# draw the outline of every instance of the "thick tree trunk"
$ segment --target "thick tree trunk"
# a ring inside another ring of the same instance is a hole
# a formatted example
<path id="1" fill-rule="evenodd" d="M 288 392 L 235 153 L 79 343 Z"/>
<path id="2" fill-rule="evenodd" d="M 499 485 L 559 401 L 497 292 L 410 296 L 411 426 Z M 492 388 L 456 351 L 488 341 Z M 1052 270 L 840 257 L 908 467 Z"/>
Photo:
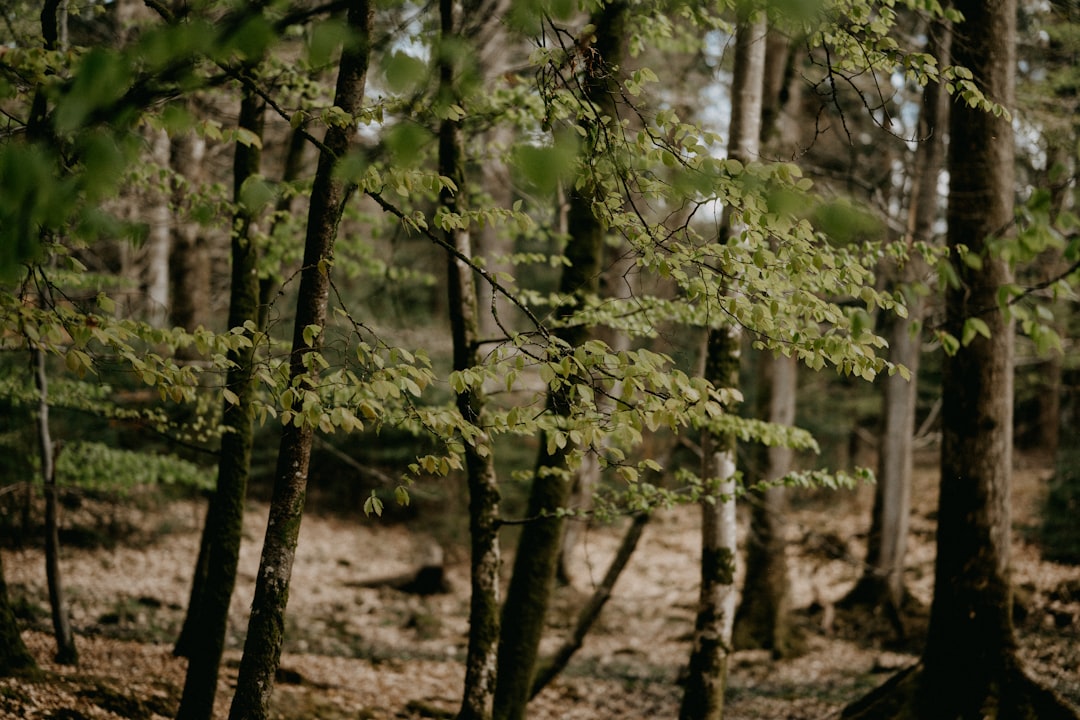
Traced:
<path id="1" fill-rule="evenodd" d="M 735 648 L 768 648 L 776 658 L 788 657 L 798 651 L 790 616 L 790 598 L 791 588 L 786 551 L 786 494 L 784 486 L 774 486 L 749 499 L 751 510 L 750 532 L 747 541 L 746 576 L 735 620 L 733 644 Z M 795 358 L 765 353 L 758 359 L 758 386 L 760 414 L 773 423 L 788 426 L 794 425 L 796 408 L 797 364 Z M 780 480 L 791 470 L 793 451 L 787 447 L 758 447 L 760 479 L 767 482 Z M 745 480 L 751 481 L 755 478 L 751 473 Z"/>
<path id="2" fill-rule="evenodd" d="M 470 567 L 471 589 L 469 621 L 469 637 L 462 705 L 458 714 L 459 720 L 486 720 L 490 718 L 494 691 L 499 631 L 499 576 L 501 563 L 498 530 L 499 491 L 490 440 L 481 427 L 481 416 L 485 402 L 481 386 L 472 386 L 457 394 L 456 405 L 464 420 L 477 429 L 477 437 L 463 440 L 469 497 L 469 515 L 471 562 Z M 454 371 L 461 371 L 478 365 L 478 301 L 472 268 L 466 261 L 448 253 L 448 300 L 453 341 Z M 460 121 L 442 120 L 439 137 L 439 174 L 453 181 L 458 190 L 441 189 L 440 204 L 451 214 L 463 212 L 467 191 Z M 461 17 L 454 0 L 440 0 L 441 38 L 448 49 L 460 36 Z M 439 68 L 440 93 L 445 102 L 458 101 L 460 91 L 452 55 L 447 51 L 440 57 Z M 472 258 L 471 236 L 467 230 L 445 230 L 442 238 L 464 258 Z"/>
<path id="3" fill-rule="evenodd" d="M 927 267 L 913 244 L 933 242 L 933 227 L 938 218 L 938 181 L 944 157 L 944 138 L 948 115 L 948 98 L 943 85 L 931 84 L 924 89 L 918 137 L 922 140 L 915 153 L 913 200 L 910 206 L 907 243 L 913 252 L 900 272 L 900 280 L 909 291 L 907 295 L 907 318 L 889 316 L 887 330 L 891 362 L 908 367 L 911 374 L 910 382 L 898 374 L 883 378 L 883 415 L 879 464 L 864 573 L 844 601 L 845 605 L 885 610 L 894 623 L 897 634 L 903 637 L 902 613 L 906 592 L 903 578 L 909 526 L 918 375 L 922 338 L 918 330 L 925 312 L 925 301 L 914 286 L 921 281 Z M 950 51 L 951 31 L 943 22 L 931 25 L 927 50 L 945 64 Z"/>
<path id="4" fill-rule="evenodd" d="M 246 640 L 229 720 L 267 719 L 270 699 L 281 652 L 291 572 L 302 516 L 310 457 L 313 428 L 308 422 L 288 423 L 283 427 L 269 515 Z M 353 189 L 334 174 L 335 166 L 355 139 L 355 126 L 344 127 L 332 126 L 327 129 L 312 192 L 290 362 L 290 379 L 301 388 L 313 390 L 316 380 L 304 364 L 304 355 L 321 350 L 321 331 L 310 345 L 305 339 L 309 326 L 325 327 L 330 281 L 327 263 L 330 259 L 344 207 Z M 367 0 L 355 0 L 348 9 L 347 24 L 354 37 L 342 54 L 333 104 L 352 116 L 361 110 L 369 61 L 370 33 L 374 8 Z"/>
<path id="5" fill-rule="evenodd" d="M 981 320 L 989 330 L 989 338 L 978 334 L 943 363 L 943 433 L 935 584 L 927 642 L 920 664 L 845 711 L 846 717 L 956 719 L 1075 718 L 1075 713 L 1025 675 L 1019 659 L 1013 625 L 1010 574 L 1010 480 L 1012 465 L 1013 323 L 999 308 L 998 288 L 1011 281 L 1011 269 L 990 247 L 995 239 L 1011 231 L 1013 222 L 1014 166 L 1012 131 L 1010 119 L 970 107 L 961 99 L 952 105 L 948 162 L 950 176 L 948 242 L 958 283 L 946 292 L 946 328 L 957 338 L 973 320 Z M 966 20 L 955 29 L 954 62 L 971 70 L 975 81 L 989 99 L 1011 109 L 1014 105 L 1016 0 L 991 1 L 964 0 L 954 4 Z M 978 269 L 963 261 L 955 252 L 961 244 L 982 261 Z"/>
<path id="6" fill-rule="evenodd" d="M 224 400 L 222 422 L 225 428 L 219 449 L 217 486 L 210 499 L 196 571 L 196 579 L 205 562 L 205 576 L 201 593 L 196 598 L 194 589 L 185 627 L 189 662 L 185 684 L 177 716 L 178 720 L 211 720 L 228 625 L 228 613 L 236 578 L 253 438 L 253 368 L 255 349 L 253 344 L 228 353 L 232 365 L 227 373 L 226 386 L 236 401 Z M 258 256 L 253 225 L 255 218 L 241 202 L 241 189 L 245 181 L 259 173 L 261 151 L 256 146 L 237 143 L 234 160 L 234 199 L 239 209 L 234 219 L 231 243 L 232 274 L 228 328 L 252 327 L 258 320 L 259 289 L 257 268 Z M 238 126 L 262 137 L 265 102 L 253 93 L 244 93 Z M 244 333 L 252 341 L 252 331 Z"/>
<path id="7" fill-rule="evenodd" d="M 493 715 L 498 720 L 523 720 L 532 687 L 546 611 L 552 590 L 563 534 L 564 520 L 554 515 L 556 509 L 567 506 L 572 480 L 566 466 L 566 456 L 572 449 L 570 443 L 549 453 L 547 438 L 542 437 L 527 509 L 527 516 L 536 519 L 524 525 L 520 537 L 502 614 Z M 569 266 L 564 269 L 560 282 L 560 294 L 577 299 L 576 306 L 587 296 L 597 292 L 606 226 L 592 211 L 595 189 L 589 181 L 571 193 L 569 212 L 571 235 L 566 251 Z M 599 116 L 616 117 L 612 91 L 615 71 L 621 66 L 626 32 L 627 5 L 620 0 L 602 7 L 592 19 L 595 29 L 594 57 L 599 59 L 586 82 L 586 101 L 596 108 Z M 558 329 L 557 336 L 571 348 L 582 344 L 589 336 L 589 328 L 574 325 Z M 567 405 L 566 388 L 548 391 L 548 412 L 565 416 Z M 562 310 L 563 318 L 572 313 L 575 308 Z"/>
<path id="8" fill-rule="evenodd" d="M 36 663 L 23 642 L 14 614 L 12 610 L 5 580 L 2 559 L 2 554 L 0 554 L 0 677 L 8 677 L 16 675 L 33 673 L 37 671 Z"/>
<path id="9" fill-rule="evenodd" d="M 728 660 L 731 650 L 736 598 L 734 584 L 736 552 L 735 483 L 735 436 L 718 436 L 706 428 L 702 434 L 703 463 L 702 480 L 715 484 L 710 500 L 702 502 L 702 549 L 700 594 L 686 684 L 679 714 L 680 720 L 719 720 L 723 715 Z M 747 14 L 739 18 L 736 31 L 728 155 L 747 163 L 757 159 L 760 138 L 765 66 L 766 32 L 765 13 L 759 12 L 756 17 Z M 716 387 L 738 387 L 741 328 L 737 325 L 709 329 L 705 350 L 704 377 Z M 730 237 L 735 238 L 739 232 L 730 226 L 730 213 L 725 212 L 724 224 Z"/>
<path id="10" fill-rule="evenodd" d="M 55 447 L 51 437 L 49 418 L 48 387 L 44 352 L 35 347 L 32 351 L 36 387 L 38 391 L 38 429 L 39 449 L 45 501 L 45 546 L 46 574 L 54 633 L 57 649 L 55 658 L 57 663 L 75 666 L 78 662 L 78 655 L 66 605 L 59 559 L 60 552 L 57 489 L 55 474 Z"/>

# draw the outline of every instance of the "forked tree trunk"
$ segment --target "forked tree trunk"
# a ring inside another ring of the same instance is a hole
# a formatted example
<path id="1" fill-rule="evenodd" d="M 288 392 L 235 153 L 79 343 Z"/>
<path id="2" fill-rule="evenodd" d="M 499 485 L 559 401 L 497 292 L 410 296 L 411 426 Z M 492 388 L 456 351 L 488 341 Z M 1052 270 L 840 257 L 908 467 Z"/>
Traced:
<path id="1" fill-rule="evenodd" d="M 1010 571 L 1010 483 L 1012 463 L 1013 357 L 1013 323 L 998 305 L 998 290 L 1013 279 L 1009 265 L 992 251 L 993 242 L 1013 229 L 1014 165 L 1013 133 L 1010 118 L 972 108 L 960 99 L 953 104 L 950 124 L 948 242 L 958 283 L 946 292 L 946 329 L 958 338 L 975 320 L 984 323 L 990 337 L 977 334 L 943 364 L 943 433 L 935 583 L 928 636 L 921 662 L 845 711 L 846 717 L 879 718 L 976 719 L 1075 718 L 1077 713 L 1026 675 L 1019 660 L 1013 623 Z M 954 62 L 971 70 L 975 81 L 989 99 L 1009 109 L 1014 108 L 1016 0 L 991 1 L 963 0 L 954 4 L 966 20 L 955 29 Z M 956 256 L 961 244 L 982 261 L 977 269 Z"/>
<path id="2" fill-rule="evenodd" d="M 532 520 L 522 528 L 502 615 L 493 716 L 498 720 L 522 720 L 530 697 L 547 607 L 551 596 L 565 522 L 554 511 L 567 505 L 572 481 L 565 459 L 572 450 L 571 443 L 550 453 L 546 437 L 542 437 L 526 512 Z M 570 193 L 569 216 L 570 237 L 565 253 L 570 265 L 562 272 L 559 293 L 576 301 L 560 312 L 564 318 L 573 313 L 586 296 L 597 293 L 606 226 L 594 213 L 592 206 L 597 189 L 588 177 L 583 185 Z M 616 123 L 616 109 L 612 95 L 617 69 L 621 66 L 626 32 L 627 4 L 619 0 L 601 7 L 591 20 L 596 32 L 592 56 L 597 59 L 585 82 L 585 101 L 595 107 L 598 116 L 606 116 Z M 589 329 L 578 324 L 557 329 L 556 335 L 572 349 L 589 338 Z M 564 416 L 568 407 L 567 388 L 548 390 L 547 412 Z"/>
<path id="3" fill-rule="evenodd" d="M 458 714 L 459 720 L 488 720 L 491 716 L 491 707 L 494 690 L 499 630 L 499 592 L 500 550 L 498 531 L 499 494 L 491 442 L 483 430 L 481 416 L 485 402 L 481 386 L 471 386 L 456 395 L 456 405 L 463 419 L 476 429 L 476 437 L 463 439 L 469 498 L 470 558 L 471 586 L 468 647 L 462 705 Z M 478 300 L 472 267 L 464 260 L 473 257 L 469 230 L 444 230 L 442 239 L 459 253 L 460 257 L 448 253 L 448 302 L 453 341 L 453 363 L 455 371 L 465 370 L 480 364 L 478 341 Z M 444 119 L 440 124 L 438 162 L 440 175 L 451 179 L 456 186 L 456 192 L 444 187 L 440 192 L 440 205 L 452 214 L 462 213 L 468 194 L 464 166 L 465 159 L 459 120 Z M 461 16 L 455 0 L 439 0 L 442 48 L 438 66 L 440 96 L 443 102 L 458 102 L 460 98 L 454 57 L 450 49 L 460 36 Z"/>
<path id="4" fill-rule="evenodd" d="M 267 719 L 269 704 L 282 649 L 285 612 L 296 545 L 301 523 L 309 467 L 313 429 L 306 420 L 299 425 L 289 422 L 282 430 L 271 505 L 243 655 L 229 720 Z M 314 390 L 317 380 L 304 364 L 304 355 L 322 350 L 322 332 L 316 333 L 310 345 L 305 338 L 313 325 L 321 331 L 325 326 L 330 284 L 328 262 L 331 256 L 344 206 L 354 189 L 334 174 L 336 166 L 355 140 L 356 128 L 352 125 L 332 126 L 327 129 L 312 191 L 290 362 L 290 377 L 294 386 Z M 348 7 L 347 24 L 352 36 L 342 53 L 333 104 L 354 117 L 361 109 L 369 61 L 370 36 L 374 7 L 368 0 L 357 0 Z"/>
<path id="5" fill-rule="evenodd" d="M 223 400 L 223 432 L 219 449 L 217 485 L 210 499 L 193 589 L 183 635 L 189 660 L 184 688 L 177 716 L 178 720 L 211 720 L 228 625 L 229 608 L 236 578 L 253 439 L 253 370 L 255 348 L 253 343 L 228 353 L 231 365 L 226 377 L 226 387 L 234 396 Z M 259 289 L 253 211 L 243 205 L 241 192 L 244 183 L 259 172 L 261 153 L 257 146 L 237 143 L 234 159 L 234 200 L 239 208 L 232 224 L 231 253 L 232 267 L 228 324 L 229 329 L 247 327 L 243 335 L 251 342 L 258 317 Z M 245 92 L 241 105 L 238 126 L 262 139 L 265 102 L 253 92 Z M 200 570 L 205 571 L 200 594 L 195 595 Z"/>
<path id="6" fill-rule="evenodd" d="M 909 215 L 907 244 L 912 253 L 900 271 L 900 281 L 907 290 L 907 317 L 889 316 L 887 330 L 891 362 L 908 367 L 912 376 L 908 381 L 898 374 L 883 378 L 883 414 L 878 475 L 863 575 L 843 601 L 845 606 L 885 610 L 899 636 L 905 636 L 902 610 L 906 596 L 904 569 L 909 527 L 918 376 L 921 355 L 922 337 L 919 331 L 925 311 L 925 301 L 915 285 L 922 280 L 927 268 L 914 243 L 933 243 L 933 227 L 939 215 L 938 181 L 944 158 L 944 138 L 948 115 L 948 97 L 942 84 L 931 83 L 924 89 L 918 135 L 920 142 L 915 154 L 914 187 Z M 952 31 L 942 22 L 936 22 L 930 27 L 927 51 L 947 65 Z"/>
<path id="7" fill-rule="evenodd" d="M 702 546 L 700 594 L 686 684 L 679 712 L 679 720 L 718 720 L 723 716 L 728 660 L 731 650 L 736 597 L 734 585 L 736 554 L 735 479 L 735 436 L 717 435 L 707 428 L 702 433 L 702 481 L 715 484 L 708 501 L 702 501 Z M 745 163 L 758 160 L 764 83 L 766 36 L 765 13 L 750 10 L 740 15 L 736 31 L 728 155 Z M 718 388 L 738 387 L 741 327 L 732 324 L 709 329 L 705 349 L 704 377 Z M 733 227 L 730 212 L 725 212 L 724 224 L 731 242 L 738 242 L 739 228 Z"/>

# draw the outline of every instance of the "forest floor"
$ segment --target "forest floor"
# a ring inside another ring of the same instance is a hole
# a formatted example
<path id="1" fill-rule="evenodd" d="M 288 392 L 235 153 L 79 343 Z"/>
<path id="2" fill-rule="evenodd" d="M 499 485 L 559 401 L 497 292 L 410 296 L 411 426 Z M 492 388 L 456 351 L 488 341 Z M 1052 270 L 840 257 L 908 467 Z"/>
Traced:
<path id="1" fill-rule="evenodd" d="M 303 522 L 289 605 L 286 648 L 273 701 L 273 717 L 285 719 L 356 720 L 382 718 L 450 717 L 459 705 L 467 627 L 467 562 L 460 550 L 445 553 L 450 593 L 422 596 L 364 584 L 369 580 L 406 571 L 428 560 L 434 540 L 418 528 L 358 517 L 307 515 Z M 171 644 L 182 622 L 204 509 L 197 501 L 113 506 L 98 520 L 139 530 L 111 547 L 64 549 L 63 568 L 82 663 L 75 669 L 53 664 L 42 553 L 36 549 L 4 550 L 7 582 L 28 628 L 23 637 L 45 672 L 37 678 L 0 680 L 0 718 L 172 718 L 182 687 L 186 661 L 172 657 Z M 835 718 L 842 708 L 917 659 L 920 639 L 892 643 L 847 621 L 834 605 L 858 578 L 873 488 L 793 493 L 789 527 L 794 603 L 807 648 L 801 657 L 776 662 L 764 651 L 736 651 L 731 662 L 726 718 Z M 602 616 L 568 669 L 529 706 L 533 720 L 676 718 L 681 691 L 677 679 L 688 657 L 697 586 L 698 514 L 693 507 L 661 512 L 650 524 Z M 1020 463 L 1014 479 L 1014 584 L 1017 589 L 1017 625 L 1022 654 L 1031 673 L 1078 707 L 1080 699 L 1080 568 L 1044 562 L 1031 540 L 1049 470 Z M 554 648 L 599 579 L 620 538 L 621 526 L 588 528 L 579 546 L 573 585 L 559 590 L 545 649 Z M 232 610 L 232 628 L 218 698 L 217 717 L 226 718 L 256 572 L 266 506 L 249 507 L 239 582 Z M 917 471 L 907 582 L 914 598 L 926 606 L 932 594 L 936 479 L 931 463 Z"/>

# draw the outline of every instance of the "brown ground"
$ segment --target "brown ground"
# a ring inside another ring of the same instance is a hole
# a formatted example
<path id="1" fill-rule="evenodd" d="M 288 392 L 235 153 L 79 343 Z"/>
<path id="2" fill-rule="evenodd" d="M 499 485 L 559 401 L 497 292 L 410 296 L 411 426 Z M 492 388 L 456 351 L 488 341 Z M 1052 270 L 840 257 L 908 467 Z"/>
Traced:
<path id="1" fill-rule="evenodd" d="M 419 597 L 384 588 L 357 587 L 359 581 L 404 571 L 424 559 L 433 542 L 419 531 L 371 520 L 308 516 L 304 518 L 289 610 L 288 644 L 274 701 L 274 716 L 288 720 L 438 717 L 457 708 L 463 673 L 461 662 L 466 642 L 467 566 L 450 553 L 451 594 Z M 42 554 L 36 550 L 5 551 L 6 578 L 16 598 L 39 615 L 24 637 L 46 672 L 41 681 L 0 680 L 0 718 L 171 718 L 182 686 L 185 661 L 172 658 L 170 643 L 180 625 L 203 509 L 195 502 L 177 502 L 138 511 L 141 534 L 111 549 L 66 549 L 63 565 L 82 662 L 77 670 L 52 665 Z M 832 607 L 857 578 L 872 490 L 797 496 L 790 517 L 795 603 L 808 636 L 808 653 L 798 659 L 775 662 L 765 652 L 745 651 L 733 655 L 726 718 L 827 718 L 916 658 L 917 646 L 886 649 L 850 626 Z M 696 595 L 697 515 L 691 507 L 664 513 L 651 524 L 592 635 L 565 673 L 533 703 L 531 719 L 674 718 L 681 693 L 676 678 L 687 657 Z M 1014 570 L 1018 596 L 1018 633 L 1030 671 L 1076 705 L 1080 703 L 1080 568 L 1045 563 L 1027 539 L 1047 472 L 1021 466 L 1014 486 Z M 618 539 L 618 528 L 592 528 L 581 545 L 574 587 L 561 590 L 549 642 L 554 644 L 603 572 Z M 252 592 L 266 507 L 254 506 L 250 511 L 239 586 L 233 607 L 233 631 L 219 694 L 218 717 L 225 718 L 239 656 L 239 642 Z M 931 470 L 922 470 L 916 482 L 909 581 L 913 597 L 928 604 L 932 590 L 934 479 Z"/>

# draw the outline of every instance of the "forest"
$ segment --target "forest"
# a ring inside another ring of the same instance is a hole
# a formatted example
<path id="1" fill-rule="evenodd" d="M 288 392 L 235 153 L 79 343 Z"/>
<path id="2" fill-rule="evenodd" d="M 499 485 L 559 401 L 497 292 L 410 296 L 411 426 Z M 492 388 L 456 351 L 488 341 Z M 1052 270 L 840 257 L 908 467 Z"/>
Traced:
<path id="1" fill-rule="evenodd" d="M 1076 312 L 1080 265 L 1080 5 L 1070 0 L 47 0 L 6 0 L 0 29 L 0 717 L 53 719 L 640 718 L 1074 719 L 1080 717 L 1080 371 Z"/>

